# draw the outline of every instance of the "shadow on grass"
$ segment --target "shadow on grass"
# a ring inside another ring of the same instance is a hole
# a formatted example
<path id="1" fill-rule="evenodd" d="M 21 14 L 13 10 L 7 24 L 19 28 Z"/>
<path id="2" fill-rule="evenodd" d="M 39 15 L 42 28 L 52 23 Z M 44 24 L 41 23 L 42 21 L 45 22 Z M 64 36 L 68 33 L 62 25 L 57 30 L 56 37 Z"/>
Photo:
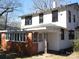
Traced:
<path id="1" fill-rule="evenodd" d="M 3 53 L 0 54 L 0 59 L 12 59 L 21 58 L 30 57 L 32 56 L 20 55 L 22 54 L 11 53 L 7 54 Z"/>
<path id="2" fill-rule="evenodd" d="M 58 51 L 53 51 L 49 50 L 48 53 L 55 54 L 56 55 L 67 56 L 71 55 L 73 52 L 73 47 L 72 47 Z"/>
<path id="3" fill-rule="evenodd" d="M 21 53 L 0 53 L 0 59 L 10 59 L 23 58 L 28 58 L 34 56 L 42 55 L 44 53 L 40 53 L 38 54 L 32 55 Z"/>
<path id="4" fill-rule="evenodd" d="M 32 55 L 21 53 L 0 53 L 0 59 L 11 59 L 22 58 L 26 58 L 34 56 L 34 55 Z M 73 47 L 59 51 L 48 51 L 48 53 L 58 55 L 64 56 L 68 56 L 72 54 L 73 52 Z M 45 53 L 43 52 L 41 53 L 35 55 L 36 56 L 41 55 Z"/>
<path id="5" fill-rule="evenodd" d="M 58 51 L 53 51 L 49 50 L 48 53 L 55 54 L 56 55 L 67 56 L 71 55 L 73 52 L 73 47 L 72 47 Z"/>

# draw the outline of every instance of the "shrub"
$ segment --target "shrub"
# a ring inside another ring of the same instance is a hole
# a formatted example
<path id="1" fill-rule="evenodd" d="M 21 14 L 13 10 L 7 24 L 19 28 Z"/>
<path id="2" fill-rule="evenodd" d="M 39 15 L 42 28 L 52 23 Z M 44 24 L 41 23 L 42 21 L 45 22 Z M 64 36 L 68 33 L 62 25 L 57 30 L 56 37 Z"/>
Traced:
<path id="1" fill-rule="evenodd" d="M 79 39 L 77 39 L 73 41 L 74 43 L 73 50 L 77 52 L 78 50 L 79 52 Z"/>

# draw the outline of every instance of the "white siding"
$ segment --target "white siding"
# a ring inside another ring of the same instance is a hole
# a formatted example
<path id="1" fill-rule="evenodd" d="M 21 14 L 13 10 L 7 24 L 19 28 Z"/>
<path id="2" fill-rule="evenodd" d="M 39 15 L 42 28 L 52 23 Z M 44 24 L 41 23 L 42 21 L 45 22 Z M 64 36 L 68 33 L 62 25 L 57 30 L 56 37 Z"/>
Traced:
<path id="1" fill-rule="evenodd" d="M 58 10 L 58 21 L 56 22 L 52 22 L 52 12 L 51 11 L 49 12 L 44 13 L 43 19 L 43 23 L 40 24 L 46 24 L 50 23 L 61 27 L 66 28 L 69 30 L 73 29 L 74 31 L 75 29 L 75 28 L 78 24 L 79 26 L 79 13 L 78 15 L 79 11 L 77 9 L 72 6 L 71 6 L 69 7 L 68 7 L 64 9 L 62 9 L 62 8 Z M 39 24 L 39 15 L 31 15 L 33 16 L 32 21 L 32 25 L 25 25 L 25 21 L 23 20 L 21 20 L 21 28 L 25 28 L 38 26 Z M 71 12 L 71 23 L 68 22 L 68 10 L 72 11 Z M 76 18 L 76 22 L 74 24 L 73 19 L 73 15 L 74 15 L 76 16 L 75 20 Z"/>
<path id="2" fill-rule="evenodd" d="M 66 10 L 62 10 L 64 11 L 58 11 L 58 22 L 52 22 L 51 20 L 52 24 L 62 27 L 67 28 L 66 21 Z"/>
<path id="3" fill-rule="evenodd" d="M 32 19 L 32 25 L 38 25 L 39 23 L 39 16 L 33 16 Z"/>
<path id="4" fill-rule="evenodd" d="M 42 23 L 46 24 L 47 22 L 47 24 L 50 23 L 51 23 L 52 19 L 52 13 L 48 13 L 50 14 L 46 14 L 42 17 L 44 18 L 44 22 Z"/>
<path id="5" fill-rule="evenodd" d="M 78 13 L 79 11 L 78 11 L 72 7 L 71 7 L 67 9 L 67 26 L 68 30 L 72 30 L 70 29 L 75 30 L 76 25 L 77 27 L 78 17 Z M 69 18 L 68 20 L 68 11 L 71 11 L 71 23 L 68 22 Z M 75 15 L 75 24 L 73 21 L 73 15 Z"/>
<path id="6" fill-rule="evenodd" d="M 23 29 L 25 25 L 25 19 L 22 19 L 21 22 L 21 29 Z"/>
<path id="7" fill-rule="evenodd" d="M 59 41 L 60 37 L 59 39 L 59 34 L 54 32 L 50 33 L 48 33 L 48 50 L 52 50 L 59 51 Z"/>
<path id="8" fill-rule="evenodd" d="M 64 40 L 59 39 L 61 40 L 59 40 L 60 42 L 59 46 L 60 44 L 60 49 L 64 49 L 72 46 L 73 43 L 71 39 L 70 41 L 68 38 L 69 36 L 68 35 L 68 31 L 65 30 L 64 36 Z"/>
<path id="9" fill-rule="evenodd" d="M 79 11 L 77 11 L 77 18 L 76 25 L 79 26 Z"/>
<path id="10" fill-rule="evenodd" d="M 40 24 L 49 24 L 49 23 L 59 26 L 66 28 L 66 11 L 65 10 L 63 11 L 58 11 L 58 21 L 56 22 L 52 22 L 52 13 L 50 12 L 46 14 L 47 13 L 44 14 L 43 19 L 43 23 Z M 22 27 L 26 28 L 31 27 L 38 26 L 39 24 L 39 15 L 35 16 L 33 16 L 32 19 L 32 25 L 24 25 L 25 22 L 22 20 L 21 19 L 22 24 L 21 22 Z M 24 22 L 24 23 L 23 24 L 23 22 Z"/>

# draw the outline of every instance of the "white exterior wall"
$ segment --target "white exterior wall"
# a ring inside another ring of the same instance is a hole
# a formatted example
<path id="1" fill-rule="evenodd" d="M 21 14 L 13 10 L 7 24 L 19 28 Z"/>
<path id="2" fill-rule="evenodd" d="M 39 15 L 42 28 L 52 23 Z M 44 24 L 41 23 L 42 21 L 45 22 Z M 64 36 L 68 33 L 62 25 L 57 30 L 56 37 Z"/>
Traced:
<path id="1" fill-rule="evenodd" d="M 21 29 L 23 29 L 25 25 L 25 19 L 22 19 L 21 22 Z"/>
<path id="2" fill-rule="evenodd" d="M 33 16 L 32 19 L 32 25 L 34 26 L 39 24 L 39 16 Z"/>
<path id="3" fill-rule="evenodd" d="M 52 50 L 59 51 L 59 42 L 60 38 L 59 37 L 59 33 L 53 32 L 49 33 L 48 34 L 48 50 Z"/>
<path id="4" fill-rule="evenodd" d="M 59 32 L 52 32 L 50 33 L 49 31 L 48 36 L 48 50 L 52 50 L 59 51 L 59 50 L 71 47 L 73 45 L 73 41 L 68 39 L 68 31 L 65 30 L 64 39 L 65 40 L 61 40 L 61 32 L 57 31 Z"/>
<path id="5" fill-rule="evenodd" d="M 79 26 L 79 11 L 77 9 L 77 18 L 76 25 Z"/>
<path id="6" fill-rule="evenodd" d="M 64 40 L 61 40 L 61 36 L 59 42 L 60 47 L 59 45 L 61 51 L 62 48 L 63 49 L 67 48 L 72 46 L 73 44 L 72 40 L 67 39 L 69 38 L 69 35 L 67 30 L 66 29 L 64 32 Z"/>
<path id="7" fill-rule="evenodd" d="M 43 19 L 44 20 L 43 24 L 47 24 L 52 22 L 52 13 L 48 13 L 50 14 L 44 14 Z"/>
<path id="8" fill-rule="evenodd" d="M 76 23 L 79 22 L 78 18 L 79 20 L 78 15 L 79 10 L 78 12 L 75 8 L 71 7 L 69 8 L 67 8 L 67 26 L 68 30 L 75 30 L 75 28 L 78 24 Z M 71 23 L 69 23 L 68 19 L 69 21 L 68 16 L 68 11 L 72 12 L 71 13 Z M 73 22 L 73 15 L 75 15 L 75 22 Z"/>
<path id="9" fill-rule="evenodd" d="M 52 24 L 54 24 L 61 27 L 66 28 L 67 28 L 67 27 L 66 23 L 67 25 L 66 21 L 67 23 L 66 18 L 66 10 L 61 10 L 63 11 L 58 11 L 58 22 L 52 22 L 51 20 Z"/>
<path id="10" fill-rule="evenodd" d="M 79 11 L 75 8 L 73 7 L 75 6 L 70 6 L 70 7 L 58 9 L 58 21 L 56 22 L 52 22 L 52 12 L 51 11 L 44 13 L 43 19 L 43 23 L 41 23 L 41 25 L 44 24 L 49 24 L 50 23 L 61 27 L 66 28 L 69 30 L 72 30 L 70 29 L 75 30 L 75 27 L 79 25 L 79 19 L 78 21 L 79 17 Z M 21 20 L 21 26 L 22 30 L 23 28 L 27 28 L 31 27 L 29 28 L 40 25 L 39 22 L 39 14 L 35 15 L 31 15 L 33 16 L 32 19 L 32 25 L 25 25 L 25 20 L 23 20 L 25 19 Z M 71 23 L 68 22 L 69 18 L 68 20 L 68 11 L 71 11 Z M 75 17 L 76 21 L 74 24 L 73 20 L 73 15 L 75 15 L 76 19 Z"/>
<path id="11" fill-rule="evenodd" d="M 44 14 L 43 19 L 43 23 L 40 23 L 39 25 L 39 15 L 35 16 L 32 17 L 32 25 L 25 25 L 25 21 L 23 20 L 25 19 L 21 20 L 21 28 L 27 28 L 36 26 L 44 24 L 49 24 L 49 23 L 59 26 L 66 28 L 66 11 L 64 9 L 63 11 L 59 11 L 58 14 L 58 21 L 56 22 L 52 22 L 52 13 L 51 12 L 47 13 Z"/>

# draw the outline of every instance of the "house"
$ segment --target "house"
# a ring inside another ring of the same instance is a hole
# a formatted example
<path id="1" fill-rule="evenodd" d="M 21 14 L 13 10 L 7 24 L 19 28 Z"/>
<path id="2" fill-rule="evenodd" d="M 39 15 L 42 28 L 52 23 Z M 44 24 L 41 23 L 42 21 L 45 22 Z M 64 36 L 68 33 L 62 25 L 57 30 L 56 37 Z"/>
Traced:
<path id="1" fill-rule="evenodd" d="M 78 3 L 74 3 L 62 6 L 56 6 L 55 3 L 55 1 L 53 7 L 55 8 L 49 9 L 45 9 L 44 11 L 40 11 L 25 15 L 21 16 L 21 30 L 16 30 L 18 31 L 14 30 L 1 30 L 0 33 L 0 39 L 2 47 L 2 49 L 9 51 L 20 52 L 25 53 L 30 55 L 35 54 L 42 52 L 46 51 L 44 50 L 51 51 L 60 51 L 62 50 L 70 47 L 73 46 L 73 39 L 75 39 L 75 35 L 76 29 L 79 30 L 78 27 L 79 29 L 79 7 Z"/>
<path id="2" fill-rule="evenodd" d="M 73 45 L 73 41 L 72 41 L 75 37 L 75 31 L 76 29 L 79 25 L 79 7 L 78 3 L 74 3 L 70 4 L 62 6 L 57 7 L 50 9 L 45 9 L 45 11 L 34 12 L 34 13 L 29 14 L 21 16 L 21 30 L 28 32 L 29 33 L 25 35 L 32 41 L 32 44 L 33 42 L 36 46 L 37 44 L 37 50 L 38 54 L 40 52 L 44 52 L 45 50 L 45 40 L 47 43 L 47 50 L 50 51 L 60 51 L 60 50 L 68 48 L 72 46 Z"/>

